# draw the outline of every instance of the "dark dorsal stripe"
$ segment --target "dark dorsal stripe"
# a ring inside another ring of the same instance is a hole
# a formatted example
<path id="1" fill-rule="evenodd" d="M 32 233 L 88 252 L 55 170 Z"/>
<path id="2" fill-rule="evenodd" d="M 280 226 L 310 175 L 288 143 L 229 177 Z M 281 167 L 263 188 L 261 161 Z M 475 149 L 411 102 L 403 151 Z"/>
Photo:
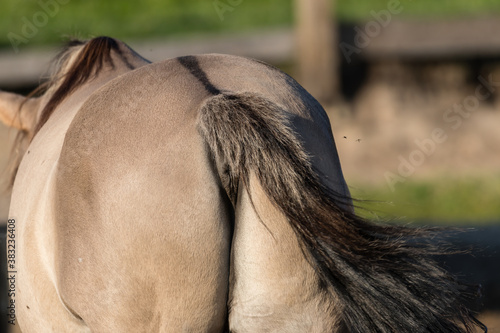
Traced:
<path id="1" fill-rule="evenodd" d="M 34 134 L 36 134 L 47 121 L 55 109 L 67 96 L 73 92 L 80 86 L 87 82 L 90 78 L 94 77 L 102 70 L 103 66 L 107 63 L 114 67 L 113 61 L 111 55 L 112 49 L 120 55 L 122 55 L 116 40 L 108 37 L 98 37 L 91 40 L 85 44 L 80 54 L 73 64 L 64 75 L 63 81 L 52 96 L 42 112 L 39 120 L 35 128 Z M 61 55 L 69 58 L 68 50 L 72 47 L 84 44 L 80 41 L 70 41 Z M 127 67 L 133 67 L 126 60 Z"/>
<path id="2" fill-rule="evenodd" d="M 177 59 L 181 65 L 188 69 L 195 78 L 202 83 L 206 90 L 213 95 L 217 95 L 221 94 L 221 91 L 211 83 L 206 74 L 200 67 L 198 59 L 194 56 L 185 56 L 177 58 Z"/>

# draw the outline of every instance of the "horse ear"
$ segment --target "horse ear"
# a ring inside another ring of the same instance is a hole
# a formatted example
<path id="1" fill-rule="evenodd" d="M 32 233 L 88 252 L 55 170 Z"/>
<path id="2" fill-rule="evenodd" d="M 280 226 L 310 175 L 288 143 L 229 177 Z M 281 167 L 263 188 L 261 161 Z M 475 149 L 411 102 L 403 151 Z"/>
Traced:
<path id="1" fill-rule="evenodd" d="M 39 98 L 30 98 L 26 99 L 24 96 L 8 92 L 0 91 L 0 121 L 4 123 L 6 126 L 15 128 L 19 130 L 32 131 L 35 124 L 35 121 L 40 102 Z"/>

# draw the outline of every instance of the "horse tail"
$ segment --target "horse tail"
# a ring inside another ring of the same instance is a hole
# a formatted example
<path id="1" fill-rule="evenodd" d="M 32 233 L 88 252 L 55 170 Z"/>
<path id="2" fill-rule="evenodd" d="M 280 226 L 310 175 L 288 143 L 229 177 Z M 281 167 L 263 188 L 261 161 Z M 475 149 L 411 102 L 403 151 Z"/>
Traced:
<path id="1" fill-rule="evenodd" d="M 428 257 L 439 252 L 434 246 L 424 241 L 429 235 L 433 236 L 437 230 L 373 224 L 356 215 L 345 205 L 346 199 L 329 188 L 322 183 L 298 137 L 294 132 L 283 108 L 263 97 L 252 93 L 228 93 L 211 96 L 200 109 L 199 128 L 209 147 L 228 195 L 234 204 L 240 182 L 248 186 L 251 173 L 255 175 L 271 201 L 286 217 L 297 236 L 306 256 L 318 273 L 322 285 L 335 295 L 339 303 L 341 314 L 340 325 L 347 327 L 349 332 L 473 332 L 476 325 L 487 330 L 463 304 L 469 295 L 468 288 L 459 282 Z"/>

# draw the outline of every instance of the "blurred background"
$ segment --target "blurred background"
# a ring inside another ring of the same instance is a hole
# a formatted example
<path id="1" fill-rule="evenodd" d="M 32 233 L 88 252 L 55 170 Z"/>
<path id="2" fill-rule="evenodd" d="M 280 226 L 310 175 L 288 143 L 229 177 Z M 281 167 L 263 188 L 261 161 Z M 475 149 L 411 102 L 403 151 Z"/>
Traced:
<path id="1" fill-rule="evenodd" d="M 74 37 L 84 39 L 104 35 L 121 39 L 146 58 L 154 61 L 182 55 L 213 52 L 234 54 L 257 58 L 273 64 L 293 76 L 323 104 L 330 118 L 345 177 L 355 198 L 360 199 L 358 212 L 372 219 L 389 220 L 394 223 L 458 226 L 477 230 L 453 237 L 454 244 L 473 249 L 473 254 L 441 259 L 446 266 L 472 282 L 483 284 L 483 303 L 477 306 L 490 325 L 490 332 L 500 332 L 500 291 L 500 0 L 228 0 L 146 0 L 142 1 L 44 0 L 2 0 L 0 15 L 0 89 L 26 94 L 43 81 L 50 61 L 64 41 Z M 4 169 L 15 133 L 0 125 L 0 169 Z M 5 223 L 8 213 L 8 192 L 0 196 L 0 221 Z M 2 311 L 6 301 L 0 296 Z"/>

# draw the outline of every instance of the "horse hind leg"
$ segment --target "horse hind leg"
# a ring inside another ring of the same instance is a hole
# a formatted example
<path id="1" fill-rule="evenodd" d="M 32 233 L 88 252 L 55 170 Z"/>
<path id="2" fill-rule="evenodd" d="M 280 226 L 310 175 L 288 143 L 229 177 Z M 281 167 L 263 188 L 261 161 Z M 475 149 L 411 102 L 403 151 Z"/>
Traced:
<path id="1" fill-rule="evenodd" d="M 298 242 L 297 237 L 285 218 L 269 200 L 257 181 L 251 180 L 249 189 L 240 186 L 235 215 L 236 219 L 234 232 L 231 263 L 229 324 L 231 331 L 240 333 L 249 332 L 331 332 L 337 321 L 332 314 L 332 296 L 321 288 L 316 272 L 306 259 Z"/>

